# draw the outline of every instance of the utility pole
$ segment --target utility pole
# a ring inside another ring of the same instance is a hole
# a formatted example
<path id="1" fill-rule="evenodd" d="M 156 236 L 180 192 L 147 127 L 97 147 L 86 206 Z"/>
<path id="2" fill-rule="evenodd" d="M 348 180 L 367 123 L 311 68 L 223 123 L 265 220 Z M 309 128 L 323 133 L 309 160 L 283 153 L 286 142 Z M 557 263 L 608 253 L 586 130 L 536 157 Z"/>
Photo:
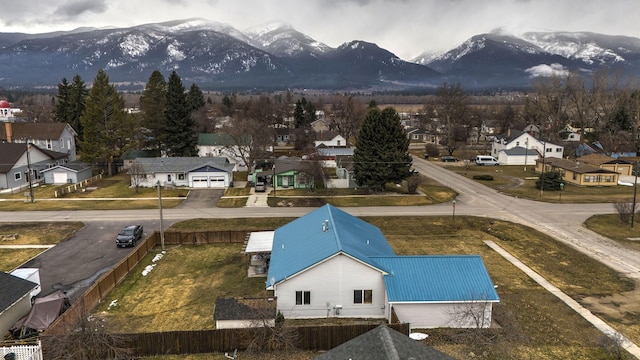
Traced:
<path id="1" fill-rule="evenodd" d="M 638 170 L 638 161 L 636 160 L 634 171 L 635 176 L 634 185 L 634 194 L 631 212 L 631 224 L 630 229 L 633 230 L 634 226 L 634 222 L 636 207 L 637 190 Z"/>
<path id="2" fill-rule="evenodd" d="M 162 204 L 161 187 L 160 181 L 158 179 L 157 183 L 157 187 L 159 203 L 160 226 L 161 249 L 164 251 L 165 249 L 165 242 L 163 224 L 163 208 Z"/>
<path id="3" fill-rule="evenodd" d="M 30 157 L 31 143 L 27 143 L 27 173 L 27 177 L 29 188 L 30 203 L 34 203 L 34 197 L 32 181 L 32 174 Z"/>

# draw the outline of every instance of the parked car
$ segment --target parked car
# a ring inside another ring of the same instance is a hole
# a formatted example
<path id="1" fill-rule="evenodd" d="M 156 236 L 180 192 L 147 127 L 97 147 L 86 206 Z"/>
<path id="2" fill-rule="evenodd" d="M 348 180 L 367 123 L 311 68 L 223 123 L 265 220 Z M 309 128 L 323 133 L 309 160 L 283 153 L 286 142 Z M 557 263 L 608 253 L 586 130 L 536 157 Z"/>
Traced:
<path id="1" fill-rule="evenodd" d="M 500 164 L 499 163 L 497 159 L 491 156 L 487 156 L 479 155 L 475 157 L 475 162 L 477 165 L 484 166 L 488 165 L 492 166 L 496 166 Z"/>
<path id="2" fill-rule="evenodd" d="M 138 240 L 142 239 L 143 233 L 143 225 L 130 225 L 124 227 L 117 236 L 116 241 L 116 247 L 127 247 L 129 246 L 134 247 Z"/>
<path id="3" fill-rule="evenodd" d="M 452 156 L 442 156 L 441 159 L 442 162 L 456 162 L 459 160 L 456 157 Z"/>
<path id="4" fill-rule="evenodd" d="M 256 182 L 255 187 L 255 192 L 265 192 L 266 190 L 266 186 L 264 182 Z"/>

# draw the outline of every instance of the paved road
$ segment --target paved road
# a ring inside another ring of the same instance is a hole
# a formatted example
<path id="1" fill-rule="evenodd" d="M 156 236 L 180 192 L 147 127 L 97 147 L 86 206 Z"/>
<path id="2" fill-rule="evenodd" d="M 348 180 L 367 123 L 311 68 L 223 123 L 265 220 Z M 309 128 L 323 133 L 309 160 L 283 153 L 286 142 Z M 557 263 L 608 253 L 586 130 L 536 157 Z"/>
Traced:
<path id="1" fill-rule="evenodd" d="M 459 193 L 456 203 L 456 215 L 475 215 L 512 221 L 535 228 L 596 258 L 616 270 L 636 279 L 640 279 L 640 253 L 620 246 L 615 242 L 592 232 L 583 227 L 581 223 L 594 214 L 616 213 L 612 204 L 549 204 L 511 197 L 446 170 L 437 165 L 419 158 L 414 158 L 414 167 L 437 181 L 454 189 Z M 82 221 L 88 226 L 78 235 L 87 247 L 85 251 L 62 243 L 59 249 L 47 251 L 46 256 L 53 255 L 57 258 L 70 257 L 77 260 L 76 270 L 85 269 L 84 275 L 67 281 L 83 281 L 92 277 L 116 259 L 107 256 L 116 250 L 112 245 L 111 238 L 122 225 L 133 222 L 143 223 L 147 232 L 159 230 L 159 210 L 118 210 L 114 211 L 53 211 L 31 212 L 0 212 L 0 221 L 9 222 L 34 221 Z M 310 212 L 313 208 L 270 208 L 268 212 L 263 208 L 250 207 L 229 209 L 185 205 L 177 208 L 163 210 L 163 224 L 166 228 L 176 221 L 195 218 L 276 217 L 295 217 Z M 433 215 L 452 214 L 452 203 L 428 206 L 376 207 L 347 208 L 343 209 L 356 216 L 374 216 Z M 96 254 L 90 259 L 84 259 L 79 255 Z M 96 261 L 104 253 L 104 263 Z M 108 245 L 104 248 L 100 247 L 102 242 Z"/>

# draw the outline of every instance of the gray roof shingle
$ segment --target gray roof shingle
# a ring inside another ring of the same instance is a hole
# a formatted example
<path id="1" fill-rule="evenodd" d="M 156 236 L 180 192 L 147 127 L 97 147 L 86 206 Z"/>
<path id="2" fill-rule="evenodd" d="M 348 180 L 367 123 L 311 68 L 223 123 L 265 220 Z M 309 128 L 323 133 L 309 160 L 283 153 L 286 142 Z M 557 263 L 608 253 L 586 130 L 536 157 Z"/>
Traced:
<path id="1" fill-rule="evenodd" d="M 437 360 L 455 360 L 455 358 L 449 356 L 386 326 L 382 325 L 336 347 L 329 351 L 315 358 L 317 360 L 341 359 L 362 360 L 397 360 L 414 359 Z"/>
<path id="2" fill-rule="evenodd" d="M 0 313 L 4 312 L 9 307 L 29 293 L 39 285 L 33 282 L 2 272 L 0 272 L 0 294 Z"/>

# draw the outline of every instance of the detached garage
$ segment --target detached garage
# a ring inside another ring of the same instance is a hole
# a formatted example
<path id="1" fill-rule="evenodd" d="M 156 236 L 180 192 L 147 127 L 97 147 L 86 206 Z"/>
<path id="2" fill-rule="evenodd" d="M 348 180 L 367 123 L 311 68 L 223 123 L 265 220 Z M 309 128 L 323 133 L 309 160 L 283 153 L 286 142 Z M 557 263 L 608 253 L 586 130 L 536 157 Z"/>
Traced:
<path id="1" fill-rule="evenodd" d="M 48 169 L 42 170 L 41 173 L 45 180 L 45 184 L 55 184 L 78 183 L 91 178 L 92 174 L 92 166 L 88 164 L 80 162 L 69 162 L 69 163 L 58 165 Z"/>

